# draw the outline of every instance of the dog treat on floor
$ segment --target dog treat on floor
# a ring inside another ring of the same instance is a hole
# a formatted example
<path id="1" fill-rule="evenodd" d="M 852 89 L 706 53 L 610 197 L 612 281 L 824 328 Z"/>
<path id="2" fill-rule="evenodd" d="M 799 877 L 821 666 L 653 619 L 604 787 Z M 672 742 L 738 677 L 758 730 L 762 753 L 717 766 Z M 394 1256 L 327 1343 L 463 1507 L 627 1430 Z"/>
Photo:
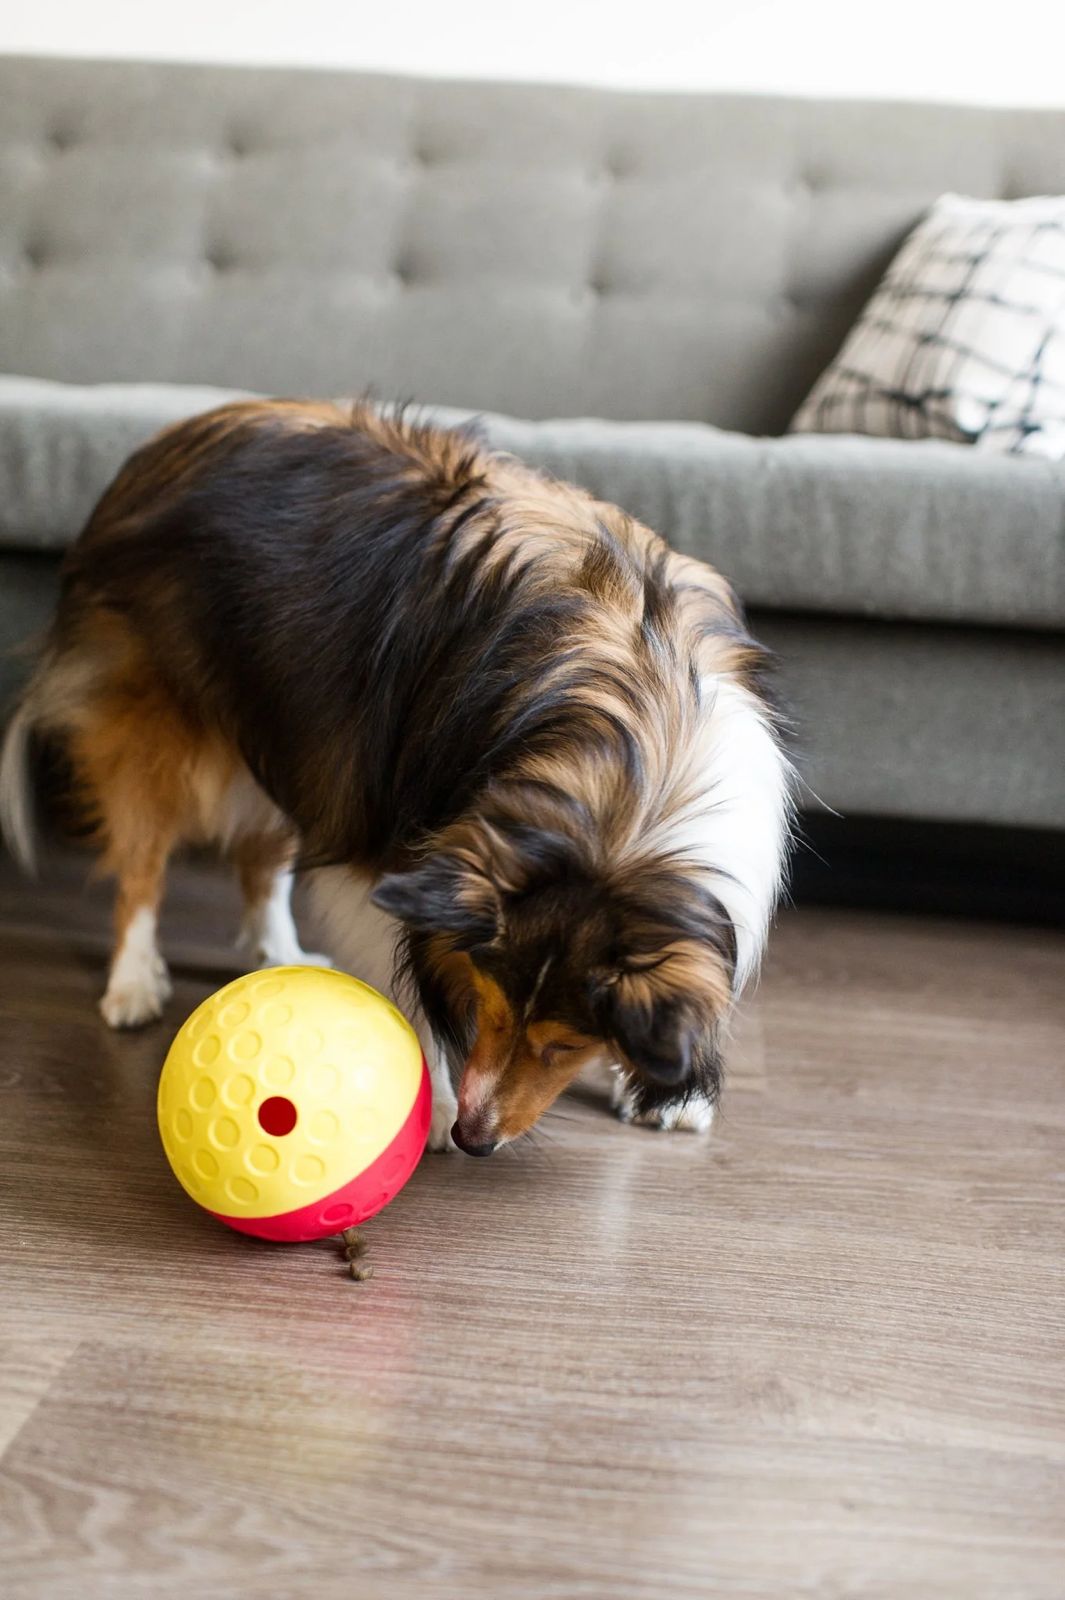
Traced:
<path id="1" fill-rule="evenodd" d="M 354 1281 L 366 1281 L 374 1275 L 373 1265 L 363 1259 L 369 1248 L 368 1242 L 363 1234 L 356 1228 L 348 1228 L 343 1231 L 341 1238 L 350 1276 Z"/>

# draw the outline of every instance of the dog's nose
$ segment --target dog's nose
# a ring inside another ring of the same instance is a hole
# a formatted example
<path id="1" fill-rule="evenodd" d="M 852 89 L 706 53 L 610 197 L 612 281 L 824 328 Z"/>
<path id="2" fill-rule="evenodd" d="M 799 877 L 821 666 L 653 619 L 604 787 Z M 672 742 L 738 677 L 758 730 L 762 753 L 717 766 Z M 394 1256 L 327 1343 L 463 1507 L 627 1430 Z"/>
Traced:
<path id="1" fill-rule="evenodd" d="M 465 1134 L 460 1123 L 456 1122 L 452 1129 L 452 1137 L 456 1145 L 466 1154 L 475 1157 L 486 1157 L 491 1155 L 496 1147 L 495 1141 L 476 1143 Z"/>

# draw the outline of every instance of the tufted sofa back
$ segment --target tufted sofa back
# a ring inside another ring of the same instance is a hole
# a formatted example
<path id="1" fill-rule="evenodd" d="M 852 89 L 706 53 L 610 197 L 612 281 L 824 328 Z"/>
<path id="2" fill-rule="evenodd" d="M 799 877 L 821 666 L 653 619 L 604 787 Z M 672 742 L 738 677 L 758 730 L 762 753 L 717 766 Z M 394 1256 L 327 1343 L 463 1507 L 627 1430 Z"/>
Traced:
<path id="1" fill-rule="evenodd" d="M 903 235 L 935 196 L 948 188 L 990 197 L 1065 191 L 1065 114 L 458 83 L 324 72 L 0 58 L 0 371 L 74 381 L 171 380 L 289 393 L 350 393 L 363 389 L 515 414 L 699 419 L 746 431 L 779 431 L 831 353 Z"/>

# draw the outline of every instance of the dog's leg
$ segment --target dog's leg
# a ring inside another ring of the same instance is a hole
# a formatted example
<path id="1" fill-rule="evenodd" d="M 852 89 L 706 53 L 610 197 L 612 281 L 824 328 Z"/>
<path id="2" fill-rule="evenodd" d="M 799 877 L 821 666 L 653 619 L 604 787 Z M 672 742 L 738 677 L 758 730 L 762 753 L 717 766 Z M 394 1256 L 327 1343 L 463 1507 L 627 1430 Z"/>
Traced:
<path id="1" fill-rule="evenodd" d="M 303 951 L 291 912 L 292 864 L 295 854 L 295 840 L 283 833 L 247 836 L 238 841 L 233 851 L 244 902 L 244 915 L 237 943 L 259 965 L 332 965 L 326 955 Z"/>
<path id="2" fill-rule="evenodd" d="M 96 816 L 98 841 L 104 850 L 102 867 L 118 880 L 114 917 L 114 944 L 107 985 L 99 1006 L 106 1023 L 115 1028 L 140 1026 L 159 1017 L 171 991 L 167 969 L 157 945 L 157 917 L 167 862 L 181 831 L 181 803 L 174 777 L 175 760 L 166 740 L 155 730 L 146 730 L 139 704 L 119 715 L 112 710 L 86 723 L 70 746 L 76 784 L 88 811 Z"/>
<path id="3" fill-rule="evenodd" d="M 430 1072 L 433 1104 L 429 1148 L 441 1151 L 454 1148 L 451 1131 L 458 1109 L 445 1050 L 433 1033 L 419 1006 L 413 1005 L 396 981 L 395 955 L 400 926 L 397 920 L 373 904 L 370 898 L 371 885 L 348 870 L 340 867 L 317 870 L 310 875 L 312 900 L 339 966 L 387 995 L 408 1016 L 418 1036 Z"/>
<path id="4" fill-rule="evenodd" d="M 172 991 L 166 965 L 156 943 L 157 915 L 163 887 L 166 864 L 175 837 L 163 818 L 129 818 L 116 828 L 114 818 L 109 824 L 108 862 L 118 878 L 115 911 L 115 942 L 106 991 L 100 1002 L 101 1013 L 111 1028 L 138 1027 L 159 1017 Z"/>

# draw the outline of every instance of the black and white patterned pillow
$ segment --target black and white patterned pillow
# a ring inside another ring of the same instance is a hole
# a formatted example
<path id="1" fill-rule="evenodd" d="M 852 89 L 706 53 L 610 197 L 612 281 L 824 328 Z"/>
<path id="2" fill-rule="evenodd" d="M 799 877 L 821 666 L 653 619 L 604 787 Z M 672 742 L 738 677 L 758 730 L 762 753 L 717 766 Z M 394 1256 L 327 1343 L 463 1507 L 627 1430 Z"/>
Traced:
<path id="1" fill-rule="evenodd" d="M 855 433 L 907 438 L 936 437 L 972 443 L 993 450 L 1065 459 L 1065 197 L 1042 197 L 1006 202 L 944 195 L 908 237 L 833 362 L 822 375 L 792 421 L 791 431 Z"/>

